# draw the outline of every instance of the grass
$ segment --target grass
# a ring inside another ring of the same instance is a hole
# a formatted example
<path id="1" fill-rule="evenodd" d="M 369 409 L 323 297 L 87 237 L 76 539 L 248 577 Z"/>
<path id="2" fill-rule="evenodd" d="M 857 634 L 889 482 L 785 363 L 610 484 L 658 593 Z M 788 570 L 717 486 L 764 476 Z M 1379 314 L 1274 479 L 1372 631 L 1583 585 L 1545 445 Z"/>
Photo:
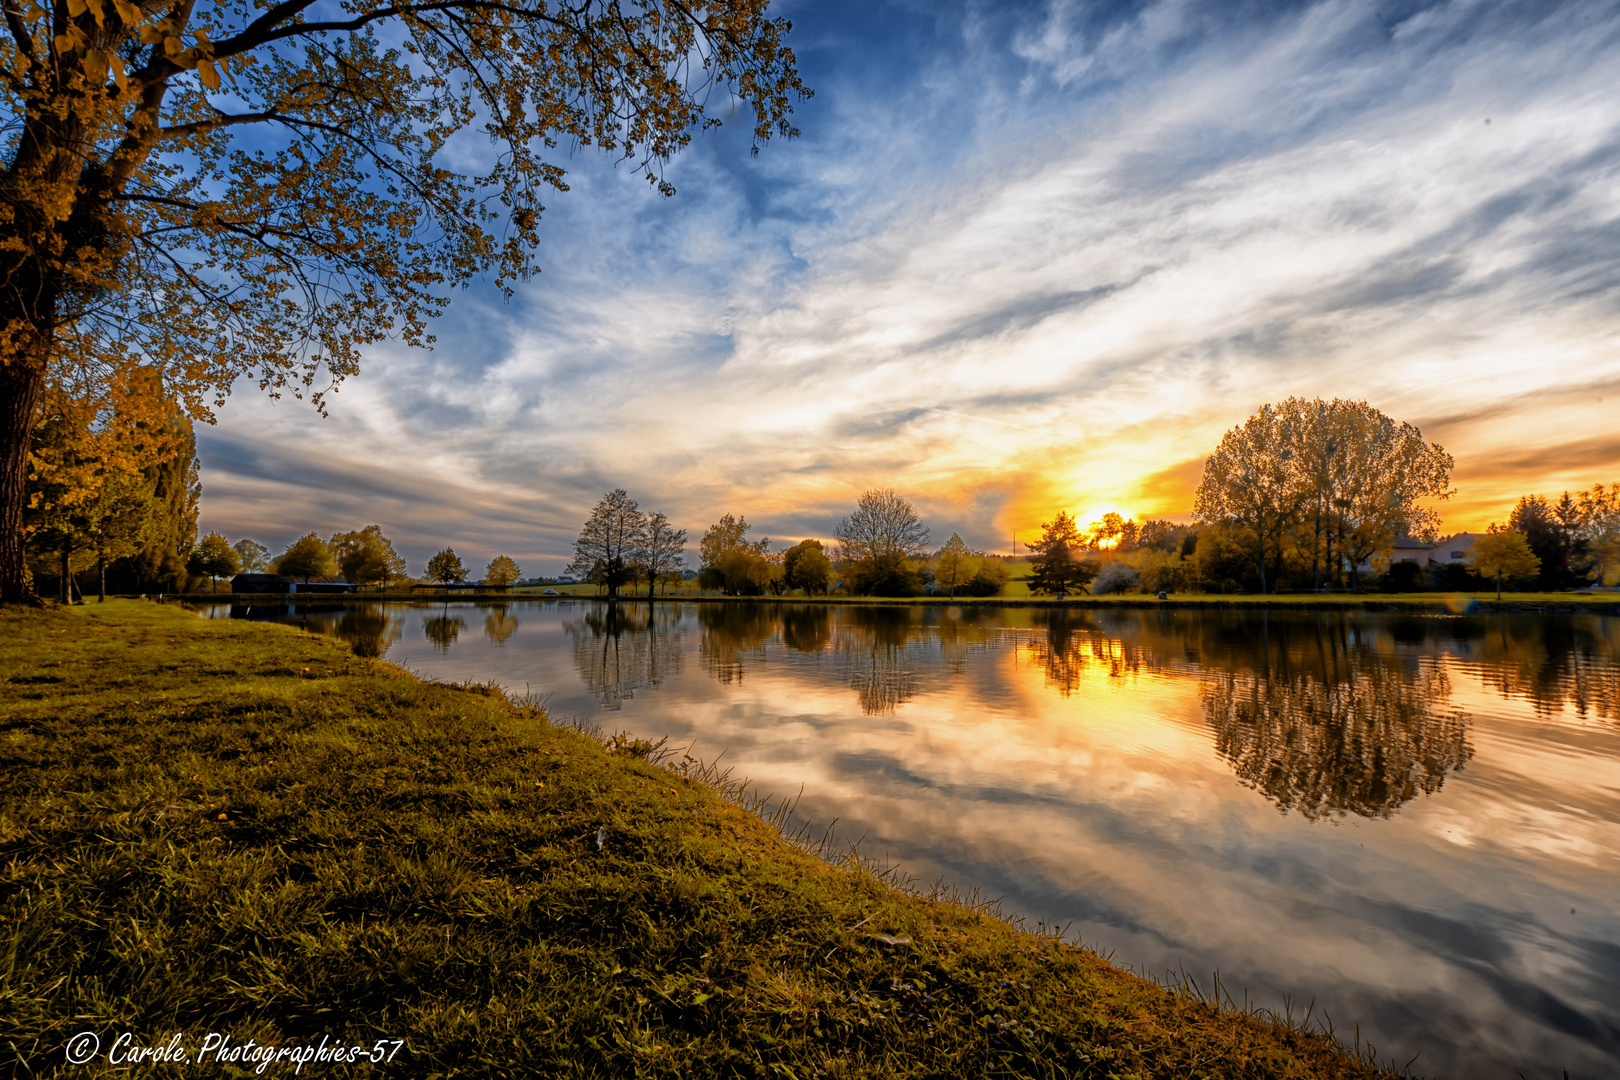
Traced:
<path id="1" fill-rule="evenodd" d="M 636 1077 L 1370 1077 L 1387 1075 L 1321 1033 L 1119 971 L 1090 951 L 997 919 L 981 907 L 901 889 L 858 859 L 829 864 L 742 804 L 738 787 L 687 759 L 659 764 L 657 748 L 628 735 L 598 742 L 488 688 L 436 685 L 292 627 L 196 618 L 172 606 L 120 600 L 76 608 L 0 613 L 0 1072 L 125 1075 L 104 1052 L 126 1030 L 140 1046 L 178 1041 L 194 1057 L 210 1032 L 271 1047 L 403 1040 L 390 1065 L 310 1065 L 317 1075 Z M 81 1031 L 98 1032 L 104 1054 L 85 1070 L 65 1065 L 65 1045 Z M 209 1075 L 251 1074 L 213 1063 Z"/>

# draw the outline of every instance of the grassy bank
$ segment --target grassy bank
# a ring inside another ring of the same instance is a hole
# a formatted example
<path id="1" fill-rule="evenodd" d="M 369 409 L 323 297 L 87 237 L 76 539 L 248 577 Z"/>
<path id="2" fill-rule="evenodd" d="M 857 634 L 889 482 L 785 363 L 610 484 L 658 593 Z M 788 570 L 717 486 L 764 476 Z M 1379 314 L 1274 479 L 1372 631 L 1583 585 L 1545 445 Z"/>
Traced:
<path id="1" fill-rule="evenodd" d="M 127 1030 L 137 1045 L 178 1045 L 194 1058 L 211 1032 L 276 1048 L 384 1043 L 387 1065 L 307 1064 L 303 1075 L 887 1077 L 1369 1077 L 1383 1075 L 1321 1036 L 1165 989 L 1111 968 L 1092 953 L 1011 926 L 971 908 L 898 890 L 861 865 L 832 866 L 792 844 L 697 774 L 647 761 L 645 744 L 622 740 L 605 747 L 495 693 L 430 684 L 292 627 L 197 619 L 171 606 L 124 601 L 0 617 L 0 1062 L 12 1055 L 24 1074 L 130 1072 L 107 1065 L 106 1050 Z M 102 1045 L 91 1067 L 68 1067 L 64 1049 L 78 1032 L 95 1032 Z M 292 1075 L 285 1060 L 262 1075 Z"/>

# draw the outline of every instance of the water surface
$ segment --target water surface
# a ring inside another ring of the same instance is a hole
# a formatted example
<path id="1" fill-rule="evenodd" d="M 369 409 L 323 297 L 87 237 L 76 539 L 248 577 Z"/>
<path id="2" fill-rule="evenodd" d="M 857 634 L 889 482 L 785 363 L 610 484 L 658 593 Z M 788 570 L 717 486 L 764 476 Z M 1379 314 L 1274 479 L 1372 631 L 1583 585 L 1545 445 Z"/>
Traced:
<path id="1" fill-rule="evenodd" d="M 799 797 L 798 818 L 824 826 L 914 878 L 999 898 L 1008 912 L 1068 928 L 1071 935 L 1145 974 L 1219 972 L 1228 991 L 1275 1008 L 1287 1000 L 1376 1045 L 1380 1056 L 1432 1076 L 1620 1077 L 1620 619 L 1591 616 L 1420 617 L 1348 614 L 780 605 L 568 601 L 213 608 L 214 615 L 295 620 L 435 678 L 495 680 L 519 693 L 548 694 L 551 713 L 671 741 L 727 763 L 762 790 Z"/>

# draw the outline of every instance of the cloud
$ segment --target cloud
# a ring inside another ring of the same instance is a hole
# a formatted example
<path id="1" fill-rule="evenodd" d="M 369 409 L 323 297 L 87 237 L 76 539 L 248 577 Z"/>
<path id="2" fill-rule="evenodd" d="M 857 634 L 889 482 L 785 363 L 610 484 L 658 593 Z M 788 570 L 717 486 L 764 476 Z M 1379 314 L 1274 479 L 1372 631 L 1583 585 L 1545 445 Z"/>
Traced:
<path id="1" fill-rule="evenodd" d="M 600 491 L 621 486 L 697 534 L 723 512 L 742 512 L 771 536 L 825 535 L 864 487 L 894 487 L 929 509 L 934 530 L 991 550 L 1059 510 L 1187 516 L 1197 461 L 1259 404 L 1291 395 L 1360 398 L 1444 441 L 1469 488 L 1444 508 L 1449 528 L 1480 528 L 1526 490 L 1614 479 L 1607 412 L 1591 403 L 1619 381 L 1620 108 L 1610 86 L 1620 15 L 1601 4 L 1506 9 L 1443 1 L 1380 11 L 1345 2 L 1220 7 L 1165 1 L 1132 5 L 788 5 L 813 99 L 801 109 L 802 139 L 749 158 L 741 123 L 699 139 L 668 171 L 681 194 L 662 201 L 625 170 L 581 156 L 544 222 L 543 273 L 508 305 L 479 289 L 454 299 L 432 354 L 379 348 L 322 422 L 238 397 L 225 415 L 229 440 L 204 439 L 205 526 L 232 532 L 266 516 L 359 514 L 375 506 L 414 552 L 455 539 L 480 551 L 503 543 L 555 568 Z"/>

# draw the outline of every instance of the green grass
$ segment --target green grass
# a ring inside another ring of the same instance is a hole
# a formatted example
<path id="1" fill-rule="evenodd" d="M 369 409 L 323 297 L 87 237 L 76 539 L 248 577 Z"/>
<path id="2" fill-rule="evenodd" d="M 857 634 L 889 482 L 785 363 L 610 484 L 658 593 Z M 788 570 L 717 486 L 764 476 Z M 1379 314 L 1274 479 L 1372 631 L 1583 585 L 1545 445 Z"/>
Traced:
<path id="1" fill-rule="evenodd" d="M 78 1031 L 163 1045 L 176 1033 L 194 1055 L 210 1031 L 271 1046 L 404 1040 L 390 1065 L 310 1065 L 308 1075 L 624 1077 L 1368 1077 L 1384 1075 L 1323 1036 L 1122 973 L 1088 951 L 998 920 L 981 909 L 900 889 L 858 860 L 833 865 L 783 837 L 708 770 L 657 764 L 639 739 L 595 741 L 491 690 L 431 684 L 293 627 L 198 619 L 172 606 L 118 601 L 65 610 L 0 612 L 0 1073 L 128 1074 L 100 1059 L 86 1070 L 65 1065 L 64 1045 Z"/>

